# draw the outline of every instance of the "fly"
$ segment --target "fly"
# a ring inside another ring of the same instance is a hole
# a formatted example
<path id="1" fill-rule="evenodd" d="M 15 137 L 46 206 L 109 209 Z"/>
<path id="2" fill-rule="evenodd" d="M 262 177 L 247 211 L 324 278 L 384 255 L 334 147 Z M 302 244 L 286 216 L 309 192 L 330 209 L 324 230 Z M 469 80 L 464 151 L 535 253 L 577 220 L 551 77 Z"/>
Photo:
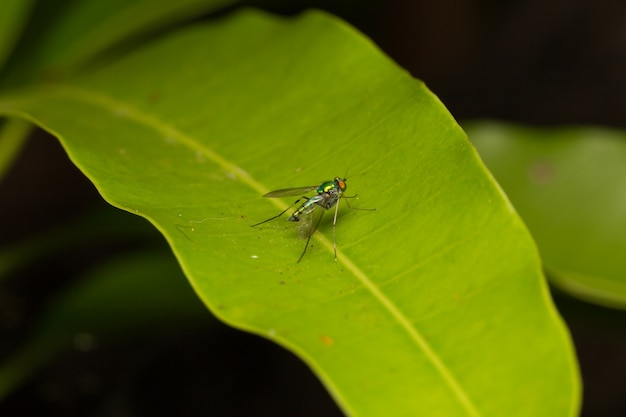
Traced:
<path id="1" fill-rule="evenodd" d="M 298 227 L 299 238 L 307 239 L 304 249 L 297 262 L 300 262 L 307 250 L 311 237 L 318 227 L 325 212 L 335 206 L 333 222 L 333 244 L 335 260 L 337 260 L 336 249 L 335 229 L 339 205 L 337 203 L 342 198 L 353 198 L 358 197 L 344 195 L 346 188 L 346 178 L 335 177 L 333 181 L 327 181 L 318 186 L 310 186 L 289 188 L 272 191 L 263 195 L 263 197 L 270 198 L 276 198 L 299 195 L 302 196 L 287 208 L 275 216 L 251 226 L 254 227 L 278 218 L 301 201 L 305 200 L 291 215 L 288 220 L 294 222 L 299 222 Z M 302 195 L 315 189 L 317 194 L 309 197 Z M 345 201 L 349 208 L 353 208 L 352 207 Z M 360 210 L 375 210 L 373 209 L 359 209 Z"/>

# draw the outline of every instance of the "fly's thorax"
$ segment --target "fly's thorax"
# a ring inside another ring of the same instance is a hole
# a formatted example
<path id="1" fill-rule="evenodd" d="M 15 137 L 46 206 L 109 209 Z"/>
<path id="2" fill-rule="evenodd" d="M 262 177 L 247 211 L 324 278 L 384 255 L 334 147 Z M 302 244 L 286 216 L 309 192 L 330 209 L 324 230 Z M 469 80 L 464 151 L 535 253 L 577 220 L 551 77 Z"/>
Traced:
<path id="1" fill-rule="evenodd" d="M 317 191 L 318 195 L 323 195 L 321 194 L 327 193 L 332 190 L 335 189 L 336 186 L 334 181 L 328 181 L 323 183 L 318 187 Z"/>

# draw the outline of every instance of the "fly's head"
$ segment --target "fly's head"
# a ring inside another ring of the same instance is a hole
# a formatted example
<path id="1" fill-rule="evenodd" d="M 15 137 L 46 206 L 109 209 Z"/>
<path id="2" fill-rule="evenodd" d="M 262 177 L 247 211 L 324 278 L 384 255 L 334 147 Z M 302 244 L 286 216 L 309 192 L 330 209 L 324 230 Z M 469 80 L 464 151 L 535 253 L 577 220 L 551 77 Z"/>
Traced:
<path id="1" fill-rule="evenodd" d="M 338 194 L 343 194 L 347 188 L 346 179 L 346 178 L 335 177 L 334 179 L 334 183 L 337 190 Z"/>

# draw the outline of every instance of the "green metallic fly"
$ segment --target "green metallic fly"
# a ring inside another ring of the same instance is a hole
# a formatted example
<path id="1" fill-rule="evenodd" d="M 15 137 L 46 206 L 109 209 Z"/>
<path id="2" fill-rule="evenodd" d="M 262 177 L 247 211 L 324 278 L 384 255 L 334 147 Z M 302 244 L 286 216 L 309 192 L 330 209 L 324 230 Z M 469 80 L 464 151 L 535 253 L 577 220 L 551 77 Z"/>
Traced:
<path id="1" fill-rule="evenodd" d="M 307 239 L 304 249 L 297 262 L 300 262 L 307 250 L 311 237 L 317 229 L 325 212 L 335 206 L 333 222 L 333 242 L 335 261 L 337 260 L 336 248 L 335 229 L 339 205 L 337 203 L 342 198 L 354 198 L 358 195 L 350 196 L 346 196 L 344 193 L 347 187 L 346 182 L 346 178 L 335 177 L 334 180 L 324 182 L 318 186 L 310 186 L 289 188 L 272 191 L 263 195 L 263 197 L 270 198 L 276 198 L 300 195 L 302 196 L 287 208 L 275 216 L 250 226 L 255 227 L 275 219 L 281 216 L 304 199 L 305 200 L 291 215 L 288 220 L 294 222 L 299 222 L 298 229 L 299 238 Z M 309 197 L 302 195 L 307 193 L 315 189 L 317 194 Z M 372 211 L 376 209 L 371 209 L 353 208 L 346 202 L 349 208 Z"/>

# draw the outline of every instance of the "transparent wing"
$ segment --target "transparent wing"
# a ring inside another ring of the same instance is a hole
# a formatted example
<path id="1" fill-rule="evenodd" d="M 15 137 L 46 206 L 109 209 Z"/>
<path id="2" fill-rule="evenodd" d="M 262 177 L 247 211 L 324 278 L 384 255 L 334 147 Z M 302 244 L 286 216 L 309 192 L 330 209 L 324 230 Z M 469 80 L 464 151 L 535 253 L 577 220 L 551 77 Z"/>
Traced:
<path id="1" fill-rule="evenodd" d="M 307 193 L 312 190 L 317 188 L 319 186 L 315 185 L 314 186 L 296 187 L 277 190 L 269 192 L 263 195 L 263 197 L 270 198 L 274 198 L 292 196 L 301 195 Z"/>
<path id="2" fill-rule="evenodd" d="M 316 204 L 311 206 L 310 210 L 303 212 L 298 223 L 298 234 L 300 239 L 306 239 L 310 237 L 317 229 L 326 210 L 322 207 Z"/>

